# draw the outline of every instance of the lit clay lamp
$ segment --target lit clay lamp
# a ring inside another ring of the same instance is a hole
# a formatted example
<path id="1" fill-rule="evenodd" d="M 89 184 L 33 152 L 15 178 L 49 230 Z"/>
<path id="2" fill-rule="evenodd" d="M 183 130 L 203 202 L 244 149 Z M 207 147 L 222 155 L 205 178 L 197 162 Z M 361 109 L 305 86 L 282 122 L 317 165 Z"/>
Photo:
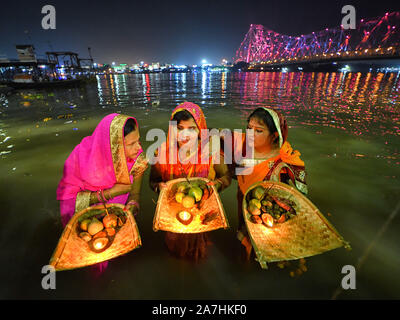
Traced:
<path id="1" fill-rule="evenodd" d="M 95 250 L 101 250 L 107 245 L 109 241 L 108 238 L 102 237 L 100 237 L 93 240 L 93 246 Z"/>
<path id="2" fill-rule="evenodd" d="M 268 227 L 272 228 L 274 224 L 274 220 L 272 216 L 269 214 L 263 214 L 262 213 L 261 218 L 264 224 Z"/>
<path id="3" fill-rule="evenodd" d="M 182 224 L 187 225 L 191 223 L 193 219 L 193 215 L 187 211 L 180 211 L 176 216 L 177 218 Z"/>

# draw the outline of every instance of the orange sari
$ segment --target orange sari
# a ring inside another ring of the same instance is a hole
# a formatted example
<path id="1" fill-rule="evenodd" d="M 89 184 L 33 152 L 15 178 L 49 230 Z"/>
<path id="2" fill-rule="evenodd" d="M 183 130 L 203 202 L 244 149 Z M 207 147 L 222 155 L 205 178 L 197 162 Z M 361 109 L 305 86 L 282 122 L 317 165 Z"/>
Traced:
<path id="1" fill-rule="evenodd" d="M 285 119 L 280 113 L 269 108 L 264 108 L 271 115 L 278 130 L 279 136 L 279 155 L 262 161 L 251 168 L 253 170 L 248 175 L 245 169 L 242 175 L 237 175 L 238 185 L 237 199 L 238 201 L 238 219 L 239 223 L 238 230 L 238 237 L 240 241 L 248 234 L 244 222 L 242 208 L 242 203 L 244 195 L 249 187 L 256 182 L 264 181 L 276 181 L 291 184 L 304 194 L 308 193 L 306 181 L 306 176 L 305 165 L 303 161 L 300 157 L 301 153 L 297 150 L 293 150 L 290 144 L 286 139 L 288 134 L 287 124 Z M 245 134 L 242 134 L 242 141 L 243 145 L 242 150 L 245 150 Z"/>
<path id="2" fill-rule="evenodd" d="M 204 177 L 212 180 L 216 177 L 212 162 L 212 156 L 208 154 L 208 163 L 204 164 L 201 163 L 201 153 L 204 149 L 204 146 L 198 146 L 197 155 L 197 163 L 180 163 L 177 155 L 172 155 L 172 159 L 175 156 L 175 163 L 171 163 L 170 154 L 173 144 L 177 142 L 170 125 L 168 134 L 167 141 L 161 145 L 160 154 L 167 156 L 162 165 L 158 162 L 154 165 L 161 174 L 163 183 L 170 180 L 185 177 Z M 166 232 L 165 238 L 166 244 L 170 252 L 179 257 L 184 257 L 196 260 L 205 257 L 207 247 L 210 242 L 207 233 L 189 234 L 183 234 Z M 207 129 L 206 121 L 203 112 L 199 106 L 190 102 L 185 102 L 174 109 L 171 116 L 171 120 L 176 113 L 183 110 L 188 111 L 194 119 L 199 130 L 203 129 Z"/>

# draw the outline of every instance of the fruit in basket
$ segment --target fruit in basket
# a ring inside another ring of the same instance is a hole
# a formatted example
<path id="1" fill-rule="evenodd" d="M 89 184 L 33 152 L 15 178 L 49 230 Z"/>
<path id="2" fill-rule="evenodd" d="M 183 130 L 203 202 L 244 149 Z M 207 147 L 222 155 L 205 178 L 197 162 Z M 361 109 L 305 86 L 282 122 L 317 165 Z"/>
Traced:
<path id="1" fill-rule="evenodd" d="M 188 209 L 192 208 L 195 204 L 195 198 L 189 195 L 187 195 L 183 197 L 182 202 L 183 207 L 184 207 Z"/>
<path id="2" fill-rule="evenodd" d="M 269 211 L 268 207 L 264 206 L 261 206 L 261 212 L 264 213 L 269 213 Z"/>
<path id="3" fill-rule="evenodd" d="M 88 233 L 93 236 L 94 235 L 104 229 L 103 223 L 98 220 L 99 219 L 94 218 L 88 226 Z"/>
<path id="4" fill-rule="evenodd" d="M 284 213 L 283 213 L 280 218 L 279 218 L 277 222 L 279 223 L 283 223 L 286 219 L 286 217 Z"/>
<path id="5" fill-rule="evenodd" d="M 196 201 L 197 202 L 198 202 L 202 199 L 203 193 L 202 189 L 200 187 L 196 186 L 193 186 L 189 189 L 188 194 L 188 195 L 193 197 Z"/>
<path id="6" fill-rule="evenodd" d="M 91 235 L 87 232 L 81 232 L 79 235 L 79 237 L 83 239 L 84 241 L 88 242 L 92 239 Z"/>
<path id="7" fill-rule="evenodd" d="M 91 220 L 89 219 L 85 219 L 80 223 L 80 227 L 83 231 L 87 231 L 88 229 L 88 225 L 90 224 Z"/>
<path id="8" fill-rule="evenodd" d="M 185 195 L 185 193 L 183 192 L 178 192 L 177 194 L 176 192 L 175 199 L 177 203 L 182 203 L 183 198 Z"/>
<path id="9" fill-rule="evenodd" d="M 190 187 L 190 185 L 186 182 L 180 182 L 177 186 L 177 190 L 178 194 L 180 192 L 185 193 Z"/>
<path id="10" fill-rule="evenodd" d="M 261 207 L 261 202 L 257 199 L 251 199 L 249 203 L 249 205 L 252 205 L 258 208 L 259 210 Z"/>
<path id="11" fill-rule="evenodd" d="M 101 231 L 99 232 L 94 235 L 93 234 L 93 239 L 100 238 L 108 236 L 107 235 L 106 231 Z"/>
<path id="12" fill-rule="evenodd" d="M 250 204 L 247 209 L 249 209 L 247 210 L 251 213 L 249 214 L 256 215 L 260 215 L 261 213 L 260 209 L 253 204 Z"/>
<path id="13" fill-rule="evenodd" d="M 273 205 L 271 201 L 265 200 L 264 199 L 261 203 L 263 207 L 264 206 L 268 208 L 272 208 Z"/>
<path id="14" fill-rule="evenodd" d="M 108 236 L 114 236 L 116 232 L 117 231 L 113 228 L 107 228 L 105 229 Z"/>
<path id="15" fill-rule="evenodd" d="M 262 224 L 263 221 L 262 220 L 260 217 L 261 216 L 256 215 L 252 215 L 250 218 L 252 222 L 258 224 Z"/>
<path id="16" fill-rule="evenodd" d="M 265 191 L 266 190 L 262 187 L 258 187 L 254 189 L 253 188 L 252 194 L 253 198 L 260 200 L 263 198 Z"/>
<path id="17" fill-rule="evenodd" d="M 116 227 L 118 223 L 118 217 L 114 214 L 108 214 L 110 215 L 106 215 L 103 219 L 103 223 L 105 228 L 107 228 Z"/>

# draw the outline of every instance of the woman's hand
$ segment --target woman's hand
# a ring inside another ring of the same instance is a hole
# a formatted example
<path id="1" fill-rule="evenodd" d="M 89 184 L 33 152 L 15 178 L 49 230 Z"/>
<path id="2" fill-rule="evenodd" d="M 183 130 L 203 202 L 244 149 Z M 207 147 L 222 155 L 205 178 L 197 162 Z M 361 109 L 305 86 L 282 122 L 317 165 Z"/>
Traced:
<path id="1" fill-rule="evenodd" d="M 126 204 L 123 210 L 126 211 L 130 212 L 133 216 L 136 216 L 139 212 L 139 207 L 138 205 L 133 203 L 134 204 L 132 204 L 128 202 L 128 204 Z"/>
<path id="2" fill-rule="evenodd" d="M 104 192 L 105 196 L 109 199 L 116 197 L 116 196 L 124 194 L 130 192 L 131 190 L 132 185 L 130 184 L 122 184 L 116 183 L 118 184 L 114 184 L 114 186 L 109 189 L 106 189 Z"/>
<path id="3" fill-rule="evenodd" d="M 157 187 L 157 191 L 160 192 L 161 192 L 162 189 L 167 187 L 167 184 L 165 182 L 162 182 L 158 183 Z"/>
<path id="4" fill-rule="evenodd" d="M 217 180 L 213 180 L 207 183 L 208 186 L 215 186 L 215 187 L 219 193 L 222 187 L 222 183 L 218 178 Z"/>

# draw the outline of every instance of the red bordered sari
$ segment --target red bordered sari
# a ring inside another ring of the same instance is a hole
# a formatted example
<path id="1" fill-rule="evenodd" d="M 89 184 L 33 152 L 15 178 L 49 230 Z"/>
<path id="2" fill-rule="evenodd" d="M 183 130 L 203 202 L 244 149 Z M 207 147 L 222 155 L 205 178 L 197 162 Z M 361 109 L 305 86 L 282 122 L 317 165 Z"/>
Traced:
<path id="1" fill-rule="evenodd" d="M 160 154 L 166 157 L 163 165 L 158 162 L 154 165 L 157 171 L 161 173 L 162 181 L 166 182 L 170 180 L 185 177 L 203 177 L 212 180 L 216 177 L 212 161 L 212 156 L 208 154 L 208 163 L 201 164 L 201 153 L 205 148 L 201 147 L 200 143 L 198 144 L 197 157 L 197 163 L 179 163 L 179 159 L 175 153 L 176 160 L 172 162 L 170 156 L 172 145 L 177 142 L 172 131 L 172 126 L 169 126 L 167 141 L 161 145 Z M 186 257 L 196 260 L 205 257 L 206 253 L 206 249 L 209 242 L 207 233 L 189 234 L 182 234 L 166 232 L 165 238 L 166 244 L 170 252 L 179 257 Z M 171 116 L 171 121 L 176 113 L 183 110 L 188 111 L 194 119 L 199 130 L 207 129 L 206 121 L 203 112 L 199 106 L 190 102 L 185 102 L 174 109 Z"/>

